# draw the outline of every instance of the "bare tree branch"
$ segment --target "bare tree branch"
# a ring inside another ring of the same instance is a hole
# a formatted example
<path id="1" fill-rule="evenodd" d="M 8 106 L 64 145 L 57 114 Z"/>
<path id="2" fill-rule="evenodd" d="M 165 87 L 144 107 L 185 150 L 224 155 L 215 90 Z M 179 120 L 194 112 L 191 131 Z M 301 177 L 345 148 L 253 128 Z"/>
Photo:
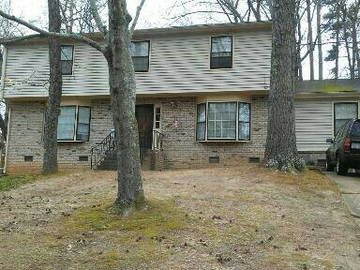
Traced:
<path id="1" fill-rule="evenodd" d="M 0 16 L 1 16 L 7 19 L 18 23 L 40 34 L 40 35 L 49 37 L 58 38 L 69 39 L 83 42 L 98 50 L 103 53 L 105 49 L 101 44 L 91 39 L 79 34 L 65 33 L 60 33 L 50 32 L 42 29 L 32 24 L 14 16 L 6 13 L 1 10 L 0 11 Z M 3 40 L 0 39 L 0 43 L 4 42 L 9 43 L 9 39 Z M 32 38 L 35 35 L 31 35 Z"/>
<path id="2" fill-rule="evenodd" d="M 132 24 L 130 28 L 130 34 L 132 35 L 135 29 L 139 18 L 141 13 L 141 11 L 144 5 L 146 0 L 141 0 L 141 1 L 138 7 L 137 8 L 136 14 L 132 23 Z"/>
<path id="3" fill-rule="evenodd" d="M 108 33 L 107 28 L 103 23 L 99 14 L 98 9 L 96 2 L 96 0 L 89 0 L 90 4 L 90 6 L 93 17 L 100 32 L 106 37 Z"/>

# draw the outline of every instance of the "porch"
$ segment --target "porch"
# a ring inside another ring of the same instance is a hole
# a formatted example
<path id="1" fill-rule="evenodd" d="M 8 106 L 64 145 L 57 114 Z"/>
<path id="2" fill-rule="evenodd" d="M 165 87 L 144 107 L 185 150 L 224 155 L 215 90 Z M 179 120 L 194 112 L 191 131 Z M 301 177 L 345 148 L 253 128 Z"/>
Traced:
<path id="1" fill-rule="evenodd" d="M 165 157 L 163 151 L 163 139 L 164 135 L 161 131 L 161 109 L 159 105 L 151 104 L 140 104 L 136 106 L 136 117 L 138 124 L 140 155 L 140 159 L 143 169 L 158 170 L 164 169 L 165 165 Z M 117 166 L 117 160 L 115 142 L 115 131 L 113 128 L 108 135 L 99 143 L 96 143 L 91 149 L 91 169 L 110 170 L 116 170 Z"/>

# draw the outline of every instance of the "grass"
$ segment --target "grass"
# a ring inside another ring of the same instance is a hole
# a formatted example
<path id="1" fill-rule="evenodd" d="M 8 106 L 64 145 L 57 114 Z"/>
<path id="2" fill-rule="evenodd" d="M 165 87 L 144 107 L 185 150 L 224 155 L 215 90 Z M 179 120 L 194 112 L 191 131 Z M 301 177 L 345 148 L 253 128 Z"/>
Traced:
<path id="1" fill-rule="evenodd" d="M 298 174 L 294 174 L 276 173 L 275 181 L 281 184 L 285 184 L 292 185 L 297 187 L 304 192 L 308 192 L 315 193 L 319 191 L 330 191 L 338 193 L 338 189 L 335 183 L 331 182 L 327 177 L 316 170 L 308 170 L 308 169 L 303 172 Z"/>
<path id="2" fill-rule="evenodd" d="M 0 178 L 0 192 L 15 189 L 22 185 L 24 185 L 35 181 L 39 178 L 36 176 L 29 175 L 25 176 L 5 176 Z"/>
<path id="3" fill-rule="evenodd" d="M 167 240 L 174 234 L 187 228 L 187 220 L 184 214 L 177 208 L 174 200 L 169 199 L 157 200 L 154 199 L 147 202 L 147 208 L 128 217 L 120 217 L 112 207 L 111 201 L 106 201 L 99 205 L 80 209 L 64 221 L 64 230 L 63 234 L 68 238 L 76 238 L 76 235 L 80 235 L 84 232 L 92 232 L 99 237 L 108 243 L 113 243 L 112 247 L 107 246 L 100 254 L 98 249 L 91 250 L 89 258 L 94 258 L 93 264 L 96 264 L 97 269 L 111 269 L 119 266 L 123 267 L 129 264 L 134 265 L 139 265 L 162 260 L 171 254 L 168 248 L 164 247 Z"/>

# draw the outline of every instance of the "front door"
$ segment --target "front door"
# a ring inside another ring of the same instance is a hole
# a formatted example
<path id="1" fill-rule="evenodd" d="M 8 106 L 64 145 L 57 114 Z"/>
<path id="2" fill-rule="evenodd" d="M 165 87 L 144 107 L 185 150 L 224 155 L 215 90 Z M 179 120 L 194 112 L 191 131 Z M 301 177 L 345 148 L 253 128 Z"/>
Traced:
<path id="1" fill-rule="evenodd" d="M 136 116 L 138 123 L 139 137 L 140 151 L 142 161 L 144 159 L 143 158 L 147 151 L 148 150 L 152 148 L 153 125 L 154 115 L 154 106 L 152 105 L 136 105 Z"/>

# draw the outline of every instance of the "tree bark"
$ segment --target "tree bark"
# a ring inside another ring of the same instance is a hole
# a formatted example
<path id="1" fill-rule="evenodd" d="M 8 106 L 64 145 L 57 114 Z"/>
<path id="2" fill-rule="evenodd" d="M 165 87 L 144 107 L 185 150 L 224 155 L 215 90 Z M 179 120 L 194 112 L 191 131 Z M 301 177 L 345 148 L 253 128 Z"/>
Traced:
<path id="1" fill-rule="evenodd" d="M 62 91 L 61 57 L 60 41 L 57 38 L 49 37 L 49 58 L 50 70 L 49 89 L 49 93 L 45 115 L 44 138 L 44 149 L 42 173 L 45 174 L 55 173 L 58 169 L 57 158 L 57 131 L 58 117 L 60 110 L 60 106 Z M 61 28 L 61 17 L 60 13 L 59 0 L 48 0 L 49 20 L 49 32 L 60 32 Z"/>
<path id="2" fill-rule="evenodd" d="M 309 60 L 310 76 L 310 80 L 314 80 L 315 76 L 314 75 L 314 61 L 313 44 L 313 40 L 312 23 L 311 6 L 311 2 L 310 0 L 306 0 L 306 10 L 307 14 L 308 32 L 308 39 L 307 39 L 309 54 Z"/>
<path id="3" fill-rule="evenodd" d="M 111 104 L 114 126 L 116 134 L 115 139 L 116 139 L 118 170 L 117 168 L 118 192 L 115 205 L 120 211 L 122 215 L 127 215 L 137 208 L 143 207 L 145 199 L 142 184 L 138 129 L 135 115 L 136 89 L 135 74 L 129 49 L 130 39 L 129 25 L 131 18 L 127 11 L 125 0 L 109 0 L 109 46 L 107 49 L 106 58 L 108 62 L 109 72 L 109 79 L 111 99 Z"/>
<path id="4" fill-rule="evenodd" d="M 335 64 L 334 77 L 336 81 L 339 77 L 339 59 L 340 35 L 340 30 L 339 26 L 340 22 L 339 17 L 337 17 L 337 23 L 336 21 L 337 27 L 336 25 L 335 40 L 336 44 L 335 45 Z"/>
<path id="5" fill-rule="evenodd" d="M 322 40 L 321 21 L 322 2 L 321 4 L 321 1 L 323 0 L 318 0 L 317 3 L 317 27 L 318 45 L 318 62 L 319 80 L 323 80 L 323 59 Z"/>
<path id="6" fill-rule="evenodd" d="M 265 154 L 265 165 L 270 168 L 285 171 L 291 171 L 302 170 L 305 166 L 304 162 L 299 156 L 296 145 L 294 100 L 295 90 L 295 75 L 296 47 L 295 30 L 296 26 L 295 9 L 295 0 L 284 1 L 280 0 L 273 0 L 273 34 L 272 57 L 271 80 L 271 87 L 269 95 L 269 112 L 268 127 Z"/>

